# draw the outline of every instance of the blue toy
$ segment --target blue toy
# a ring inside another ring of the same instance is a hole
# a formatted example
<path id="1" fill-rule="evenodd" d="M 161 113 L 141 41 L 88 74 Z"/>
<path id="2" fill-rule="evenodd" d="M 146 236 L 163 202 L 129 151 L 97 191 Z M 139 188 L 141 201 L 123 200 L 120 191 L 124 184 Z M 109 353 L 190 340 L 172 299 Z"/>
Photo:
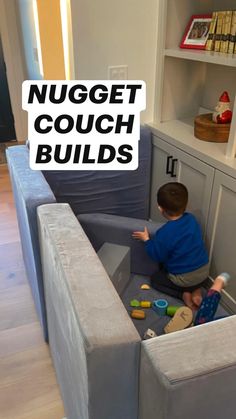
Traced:
<path id="1" fill-rule="evenodd" d="M 161 316 L 165 316 L 166 315 L 166 311 L 168 306 L 168 302 L 164 299 L 153 300 L 153 307 L 152 305 L 153 310 L 157 312 L 157 314 Z"/>

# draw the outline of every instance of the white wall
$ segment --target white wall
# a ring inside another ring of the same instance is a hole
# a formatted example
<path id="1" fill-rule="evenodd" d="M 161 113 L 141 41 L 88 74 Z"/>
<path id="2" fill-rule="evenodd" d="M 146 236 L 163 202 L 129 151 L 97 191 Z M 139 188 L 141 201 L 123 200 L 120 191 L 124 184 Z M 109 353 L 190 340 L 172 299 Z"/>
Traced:
<path id="1" fill-rule="evenodd" d="M 39 63 L 35 57 L 34 53 L 34 49 L 37 49 L 37 45 L 35 31 L 34 23 L 33 6 L 33 0 L 18 0 L 17 4 L 18 4 L 20 22 L 22 34 L 22 37 L 24 48 L 25 59 L 27 71 L 27 79 L 37 80 L 42 78 L 39 67 Z"/>
<path id="2" fill-rule="evenodd" d="M 141 118 L 142 122 L 147 122 L 153 120 L 153 116 L 155 85 L 156 50 L 157 36 L 157 4 L 158 0 L 82 0 L 71 0 L 72 23 L 74 50 L 75 72 L 75 78 L 80 79 L 108 79 L 108 66 L 128 65 L 128 79 L 140 79 L 145 81 L 147 85 L 147 108 L 142 114 Z"/>

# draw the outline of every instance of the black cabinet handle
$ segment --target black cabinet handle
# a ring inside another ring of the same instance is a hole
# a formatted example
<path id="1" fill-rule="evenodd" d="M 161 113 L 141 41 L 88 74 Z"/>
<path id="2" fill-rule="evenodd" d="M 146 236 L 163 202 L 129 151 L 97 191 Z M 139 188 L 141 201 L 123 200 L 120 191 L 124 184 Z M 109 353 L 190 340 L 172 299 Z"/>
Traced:
<path id="1" fill-rule="evenodd" d="M 175 158 L 176 159 L 172 159 L 171 168 L 171 177 L 176 177 L 176 169 L 175 171 L 176 167 L 176 162 L 179 160 Z"/>
<path id="2" fill-rule="evenodd" d="M 171 171 L 172 166 L 172 164 L 170 169 L 170 163 L 173 157 L 173 155 L 172 157 L 171 155 L 167 157 L 166 166 L 166 174 L 172 174 L 172 169 Z"/>

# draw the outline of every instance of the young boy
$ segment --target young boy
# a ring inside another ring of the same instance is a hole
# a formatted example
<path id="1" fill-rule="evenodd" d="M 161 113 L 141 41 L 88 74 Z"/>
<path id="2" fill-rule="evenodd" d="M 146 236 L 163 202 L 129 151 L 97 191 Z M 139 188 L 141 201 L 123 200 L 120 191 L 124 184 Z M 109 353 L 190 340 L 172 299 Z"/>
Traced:
<path id="1" fill-rule="evenodd" d="M 200 226 L 193 215 L 185 211 L 188 199 L 188 192 L 186 187 L 180 183 L 171 182 L 164 185 L 158 190 L 157 197 L 158 208 L 164 217 L 168 220 L 155 234 L 154 238 L 150 239 L 149 233 L 146 227 L 143 231 L 137 231 L 133 233 L 133 237 L 145 242 L 145 248 L 150 257 L 161 264 L 163 268 L 151 276 L 151 284 L 153 288 L 165 293 L 181 299 L 192 309 L 197 309 L 202 302 L 201 287 L 207 278 L 209 272 L 208 257 L 202 238 Z"/>

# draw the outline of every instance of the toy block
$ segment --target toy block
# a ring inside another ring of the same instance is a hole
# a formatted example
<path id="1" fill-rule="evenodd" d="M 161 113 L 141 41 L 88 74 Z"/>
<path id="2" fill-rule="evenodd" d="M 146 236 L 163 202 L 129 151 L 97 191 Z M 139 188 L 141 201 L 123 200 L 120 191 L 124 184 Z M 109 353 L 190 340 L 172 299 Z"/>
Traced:
<path id="1" fill-rule="evenodd" d="M 129 281 L 130 277 L 130 248 L 126 246 L 123 246 L 110 243 L 104 243 L 97 253 L 112 282 L 119 295 L 123 292 Z"/>

